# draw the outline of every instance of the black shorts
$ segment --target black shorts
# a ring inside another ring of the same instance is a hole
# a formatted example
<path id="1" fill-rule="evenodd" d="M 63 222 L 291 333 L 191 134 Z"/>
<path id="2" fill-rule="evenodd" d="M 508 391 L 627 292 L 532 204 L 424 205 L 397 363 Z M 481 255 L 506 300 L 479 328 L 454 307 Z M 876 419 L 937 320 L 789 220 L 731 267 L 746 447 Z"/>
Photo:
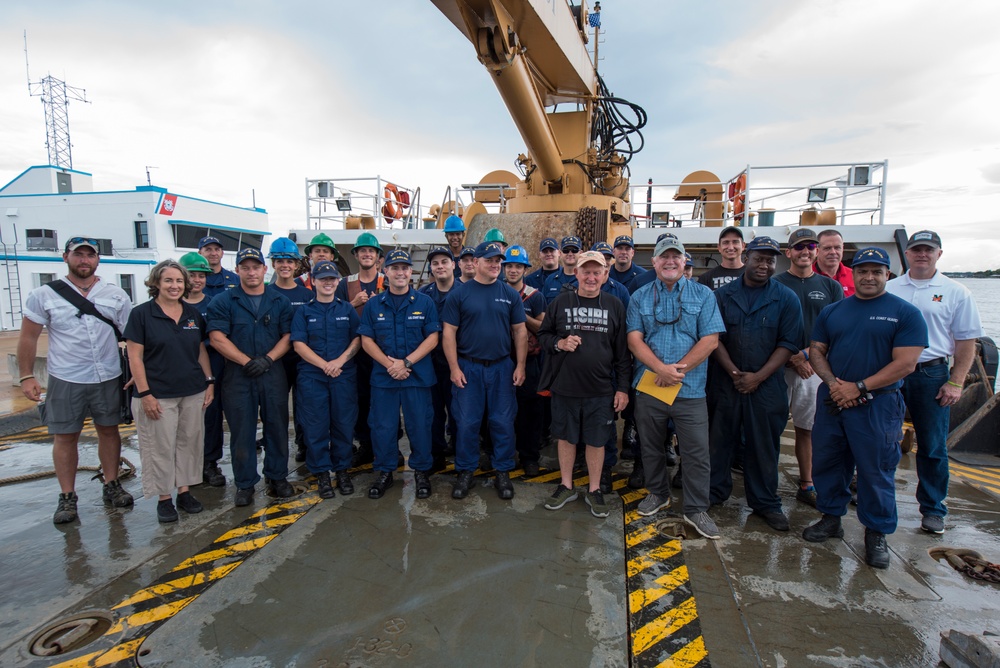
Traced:
<path id="1" fill-rule="evenodd" d="M 552 407 L 551 434 L 557 438 L 575 444 L 581 443 L 602 448 L 609 440 L 614 426 L 614 396 L 585 398 L 564 396 L 552 394 Z"/>

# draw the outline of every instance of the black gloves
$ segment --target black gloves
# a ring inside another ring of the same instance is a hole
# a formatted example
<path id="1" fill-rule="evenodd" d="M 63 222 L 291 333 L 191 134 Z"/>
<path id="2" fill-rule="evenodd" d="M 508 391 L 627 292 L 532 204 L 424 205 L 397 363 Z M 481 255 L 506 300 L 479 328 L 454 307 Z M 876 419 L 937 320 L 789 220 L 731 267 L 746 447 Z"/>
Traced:
<path id="1" fill-rule="evenodd" d="M 268 356 L 264 355 L 252 359 L 243 366 L 243 370 L 246 375 L 251 378 L 255 378 L 264 375 L 270 368 L 273 362 Z"/>

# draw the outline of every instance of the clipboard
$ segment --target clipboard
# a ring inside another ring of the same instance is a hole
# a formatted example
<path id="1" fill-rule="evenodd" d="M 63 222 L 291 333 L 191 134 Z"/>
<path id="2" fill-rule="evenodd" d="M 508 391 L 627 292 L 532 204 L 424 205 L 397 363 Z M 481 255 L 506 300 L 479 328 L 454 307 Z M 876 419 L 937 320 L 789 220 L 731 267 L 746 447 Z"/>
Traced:
<path id="1" fill-rule="evenodd" d="M 649 395 L 669 405 L 672 405 L 682 387 L 682 383 L 667 387 L 660 387 L 655 384 L 656 374 L 648 370 L 645 370 L 636 387 L 636 391 Z"/>

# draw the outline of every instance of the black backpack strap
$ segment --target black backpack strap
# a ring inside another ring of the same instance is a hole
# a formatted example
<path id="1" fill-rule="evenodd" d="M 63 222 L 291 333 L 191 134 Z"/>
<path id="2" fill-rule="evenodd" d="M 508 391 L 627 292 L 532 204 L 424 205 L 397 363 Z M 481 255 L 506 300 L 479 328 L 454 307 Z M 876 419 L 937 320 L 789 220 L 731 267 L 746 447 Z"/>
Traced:
<path id="1" fill-rule="evenodd" d="M 114 322 L 99 312 L 93 302 L 89 301 L 77 292 L 63 280 L 57 279 L 46 284 L 60 296 L 77 308 L 79 312 L 77 317 L 81 317 L 86 314 L 95 317 L 111 326 L 115 333 L 117 340 L 123 340 L 122 333 Z"/>

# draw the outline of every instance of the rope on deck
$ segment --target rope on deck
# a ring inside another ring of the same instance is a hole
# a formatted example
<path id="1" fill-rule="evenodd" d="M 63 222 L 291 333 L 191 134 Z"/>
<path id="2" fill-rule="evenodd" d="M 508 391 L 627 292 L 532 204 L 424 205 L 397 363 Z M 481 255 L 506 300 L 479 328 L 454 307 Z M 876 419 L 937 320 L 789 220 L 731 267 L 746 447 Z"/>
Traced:
<path id="1" fill-rule="evenodd" d="M 43 471 L 0 479 L 0 486 L 17 483 L 41 479 L 56 475 L 56 471 L 53 469 Z M 123 480 L 135 475 L 137 468 L 126 458 L 121 456 L 119 466 L 118 480 Z M 97 472 L 91 479 L 98 480 L 103 484 L 104 478 L 100 466 L 78 466 L 77 471 Z"/>

